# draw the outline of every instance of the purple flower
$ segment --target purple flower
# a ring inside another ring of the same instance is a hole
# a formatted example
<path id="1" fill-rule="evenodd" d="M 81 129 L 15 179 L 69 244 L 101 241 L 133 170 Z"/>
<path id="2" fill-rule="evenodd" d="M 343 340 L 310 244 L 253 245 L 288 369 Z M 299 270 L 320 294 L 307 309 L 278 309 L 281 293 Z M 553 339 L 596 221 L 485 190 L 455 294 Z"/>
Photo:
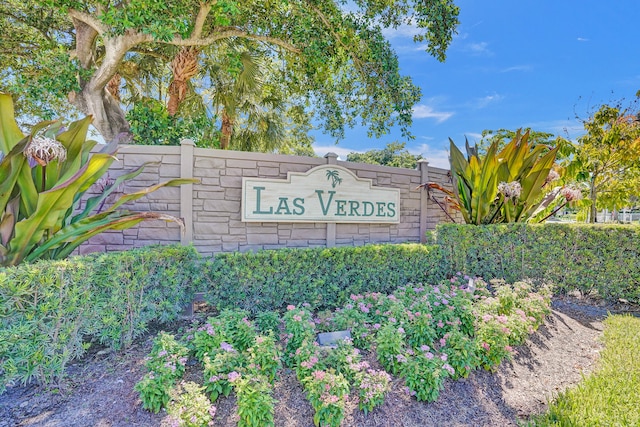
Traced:
<path id="1" fill-rule="evenodd" d="M 236 371 L 232 371 L 227 375 L 228 381 L 232 383 L 238 379 L 241 375 L 237 372 Z"/>
<path id="2" fill-rule="evenodd" d="M 225 351 L 230 352 L 234 351 L 234 350 L 233 346 L 225 342 L 222 342 L 220 345 L 221 349 Z"/>

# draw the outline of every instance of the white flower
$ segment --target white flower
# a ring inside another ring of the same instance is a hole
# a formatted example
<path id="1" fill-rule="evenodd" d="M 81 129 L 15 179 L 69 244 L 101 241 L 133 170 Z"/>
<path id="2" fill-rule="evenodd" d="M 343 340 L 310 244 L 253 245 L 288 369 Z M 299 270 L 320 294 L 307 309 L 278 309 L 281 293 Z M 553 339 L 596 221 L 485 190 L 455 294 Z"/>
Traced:
<path id="1" fill-rule="evenodd" d="M 498 191 L 504 195 L 505 199 L 518 199 L 520 195 L 522 189 L 521 184 L 517 181 L 513 181 L 508 183 L 504 182 L 500 182 L 498 185 Z"/>
<path id="2" fill-rule="evenodd" d="M 560 194 L 565 198 L 567 202 L 576 201 L 582 199 L 582 193 L 580 189 L 574 187 L 569 186 L 565 187 L 564 187 L 560 190 Z"/>
<path id="3" fill-rule="evenodd" d="M 545 183 L 549 183 L 555 181 L 560 178 L 560 175 L 555 170 L 551 169 L 546 179 L 545 178 Z"/>
<path id="4" fill-rule="evenodd" d="M 42 166 L 45 166 L 56 159 L 60 162 L 66 160 L 67 150 L 62 144 L 54 139 L 43 137 L 34 137 L 24 151 L 24 155 L 31 158 Z"/>

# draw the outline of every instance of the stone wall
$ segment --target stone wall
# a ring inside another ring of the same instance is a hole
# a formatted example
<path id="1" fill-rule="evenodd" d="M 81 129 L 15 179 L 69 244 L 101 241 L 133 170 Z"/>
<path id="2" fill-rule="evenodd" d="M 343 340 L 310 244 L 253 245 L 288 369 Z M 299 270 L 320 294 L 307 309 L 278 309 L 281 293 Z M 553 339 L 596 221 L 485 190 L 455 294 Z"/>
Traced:
<path id="1" fill-rule="evenodd" d="M 424 241 L 427 230 L 434 229 L 439 222 L 451 221 L 433 199 L 443 200 L 441 196 L 417 188 L 421 183 L 432 181 L 451 188 L 447 170 L 429 167 L 427 161 L 421 161 L 417 170 L 413 170 L 339 161 L 336 155 L 330 153 L 324 158 L 318 158 L 195 148 L 188 139 L 180 146 L 146 146 L 126 145 L 120 147 L 117 162 L 108 170 L 111 179 L 146 163 L 151 162 L 140 175 L 126 184 L 122 191 L 129 193 L 171 178 L 197 178 L 199 183 L 161 189 L 126 207 L 132 210 L 161 212 L 185 219 L 185 229 L 182 233 L 178 224 L 161 221 L 148 221 L 128 230 L 108 232 L 94 237 L 80 248 L 80 253 L 120 250 L 152 244 L 191 243 L 203 254 L 207 255 L 219 252 L 242 251 L 291 247 L 327 247 L 339 245 L 361 245 L 369 243 L 412 242 Z M 348 168 L 360 178 L 371 179 L 374 186 L 400 188 L 400 224 L 284 223 L 247 223 L 241 221 L 241 191 L 242 177 L 252 177 L 286 179 L 288 172 L 305 172 L 312 168 L 325 164 L 335 164 Z"/>

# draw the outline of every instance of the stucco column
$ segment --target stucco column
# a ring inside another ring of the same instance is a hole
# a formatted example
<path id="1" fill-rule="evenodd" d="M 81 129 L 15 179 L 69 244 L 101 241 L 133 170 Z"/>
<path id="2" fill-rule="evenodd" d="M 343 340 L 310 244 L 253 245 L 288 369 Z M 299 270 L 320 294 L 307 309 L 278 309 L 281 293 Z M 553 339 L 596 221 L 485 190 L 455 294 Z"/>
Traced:
<path id="1" fill-rule="evenodd" d="M 184 222 L 185 226 L 185 231 L 181 236 L 181 244 L 186 245 L 190 244 L 193 239 L 193 184 L 185 184 L 180 186 L 180 215 Z M 194 160 L 194 149 L 195 145 L 193 141 L 189 139 L 185 139 L 181 141 L 180 160 L 180 178 L 193 178 Z"/>
<path id="2" fill-rule="evenodd" d="M 335 222 L 331 223 L 326 223 L 326 247 L 335 247 L 336 243 L 336 223 Z M 336 165 L 338 156 L 336 153 L 330 152 L 324 156 L 327 160 L 327 164 L 331 164 Z"/>
<path id="3" fill-rule="evenodd" d="M 425 244 L 426 240 L 427 225 L 428 213 L 428 191 L 422 188 L 420 196 L 420 242 Z M 418 163 L 417 167 L 421 173 L 421 184 L 425 184 L 429 181 L 428 166 L 428 161 L 424 159 L 420 159 Z"/>

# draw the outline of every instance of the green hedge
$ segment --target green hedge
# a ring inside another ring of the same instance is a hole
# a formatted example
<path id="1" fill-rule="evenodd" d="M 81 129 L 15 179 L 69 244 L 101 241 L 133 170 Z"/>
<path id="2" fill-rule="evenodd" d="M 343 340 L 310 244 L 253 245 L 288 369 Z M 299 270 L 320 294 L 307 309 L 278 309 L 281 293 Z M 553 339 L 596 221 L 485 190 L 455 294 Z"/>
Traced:
<path id="1" fill-rule="evenodd" d="M 398 287 L 410 283 L 436 283 L 446 275 L 441 254 L 437 247 L 417 244 L 399 244 L 395 245 L 369 245 L 354 247 L 266 250 L 253 253 L 234 253 L 218 254 L 204 265 L 204 274 L 207 279 L 205 298 L 208 303 L 220 309 L 238 307 L 246 309 L 254 313 L 270 310 L 281 310 L 289 304 L 297 305 L 307 302 L 314 309 L 334 308 L 343 304 L 351 295 L 366 292 L 377 292 L 390 293 Z"/>
<path id="2" fill-rule="evenodd" d="M 640 227 L 625 225 L 548 224 L 509 224 L 478 226 L 448 224 L 438 225 L 436 232 L 436 240 L 442 250 L 445 261 L 450 271 L 462 271 L 489 279 L 494 278 L 504 278 L 508 283 L 528 278 L 538 283 L 549 282 L 556 285 L 556 292 L 565 292 L 577 289 L 584 293 L 597 293 L 608 301 L 623 298 L 640 302 Z"/>
<path id="3" fill-rule="evenodd" d="M 149 321 L 165 322 L 176 318 L 193 296 L 191 281 L 198 276 L 200 258 L 193 247 L 165 246 L 77 257 L 62 261 L 43 261 L 0 270 L 0 391 L 14 380 L 25 382 L 35 380 L 47 382 L 62 376 L 67 362 L 83 354 L 87 347 L 86 341 L 94 340 L 115 349 L 128 345 L 134 338 L 144 332 Z"/>

